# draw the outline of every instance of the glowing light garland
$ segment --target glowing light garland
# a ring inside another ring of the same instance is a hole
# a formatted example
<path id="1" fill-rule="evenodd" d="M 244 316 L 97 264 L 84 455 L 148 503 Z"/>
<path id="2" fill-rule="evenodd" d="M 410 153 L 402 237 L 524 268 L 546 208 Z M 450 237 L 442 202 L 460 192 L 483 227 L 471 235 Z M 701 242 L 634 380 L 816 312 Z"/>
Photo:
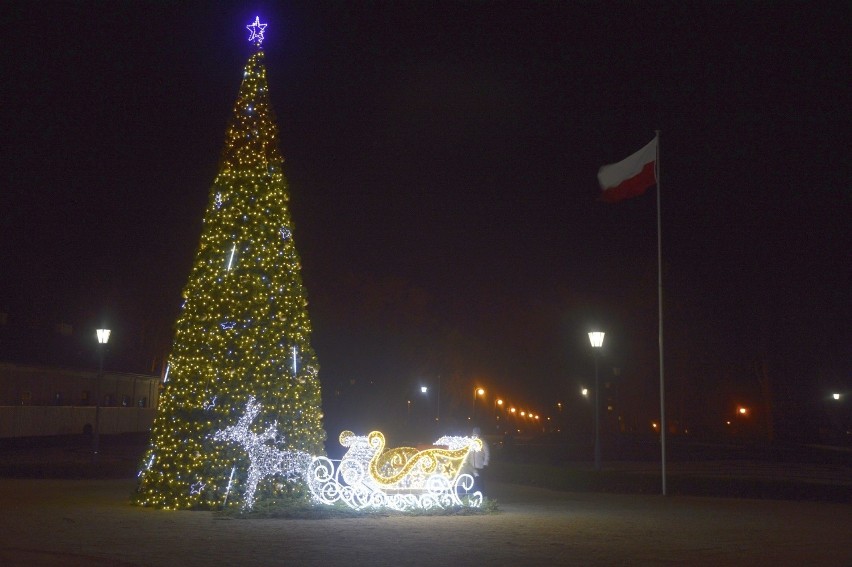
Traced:
<path id="1" fill-rule="evenodd" d="M 217 441 L 231 441 L 240 445 L 246 452 L 250 460 L 249 472 L 246 487 L 243 507 L 249 509 L 253 507 L 255 494 L 258 483 L 265 477 L 273 475 L 281 475 L 286 479 L 291 480 L 304 475 L 311 458 L 307 453 L 299 451 L 280 450 L 266 443 L 270 441 L 277 442 L 277 421 L 270 425 L 259 435 L 250 430 L 250 426 L 260 411 L 262 405 L 250 396 L 245 413 L 236 424 L 215 432 L 212 437 Z M 228 491 L 230 491 L 230 480 Z"/>

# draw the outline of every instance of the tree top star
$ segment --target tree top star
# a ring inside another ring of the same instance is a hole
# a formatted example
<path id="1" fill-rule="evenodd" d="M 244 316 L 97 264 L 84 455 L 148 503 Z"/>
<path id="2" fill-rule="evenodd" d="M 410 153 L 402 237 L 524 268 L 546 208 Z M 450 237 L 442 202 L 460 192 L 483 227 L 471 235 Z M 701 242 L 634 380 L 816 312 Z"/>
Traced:
<path id="1" fill-rule="evenodd" d="M 254 42 L 259 48 L 264 38 L 264 31 L 268 24 L 261 24 L 259 21 L 259 15 L 252 24 L 245 26 L 251 33 L 248 41 Z"/>

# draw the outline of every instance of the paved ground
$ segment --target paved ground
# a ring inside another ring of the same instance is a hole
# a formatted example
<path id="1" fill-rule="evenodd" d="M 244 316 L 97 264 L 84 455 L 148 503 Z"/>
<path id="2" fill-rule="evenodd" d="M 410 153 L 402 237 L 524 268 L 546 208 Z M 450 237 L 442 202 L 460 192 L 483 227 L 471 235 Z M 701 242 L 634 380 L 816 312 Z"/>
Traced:
<path id="1" fill-rule="evenodd" d="M 450 517 L 375 517 L 326 520 L 237 520 L 206 512 L 166 512 L 130 506 L 127 499 L 134 486 L 133 480 L 92 481 L 0 479 L 0 566 L 104 566 L 227 565 L 254 566 L 293 565 L 353 566 L 364 565 L 750 565 L 852 565 L 852 546 L 849 535 L 852 524 L 852 505 L 807 502 L 563 493 L 491 482 L 490 489 L 503 511 L 497 515 Z"/>

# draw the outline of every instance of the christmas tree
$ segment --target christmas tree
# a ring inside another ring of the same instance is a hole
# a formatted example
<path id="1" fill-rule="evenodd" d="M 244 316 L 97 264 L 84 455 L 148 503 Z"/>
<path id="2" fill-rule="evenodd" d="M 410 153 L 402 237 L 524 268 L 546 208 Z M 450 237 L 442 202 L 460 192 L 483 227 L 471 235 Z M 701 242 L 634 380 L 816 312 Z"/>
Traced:
<path id="1" fill-rule="evenodd" d="M 164 390 L 149 447 L 140 469 L 136 503 L 163 508 L 215 508 L 246 499 L 246 480 L 251 463 L 245 447 L 214 438 L 215 432 L 233 427 L 252 405 L 252 422 L 242 421 L 242 427 L 273 449 L 322 455 L 325 433 L 322 426 L 321 397 L 317 360 L 310 342 L 311 329 L 288 205 L 289 198 L 277 137 L 277 127 L 270 103 L 262 43 L 265 25 L 256 20 L 248 27 L 256 50 L 248 60 L 227 135 L 219 171 L 211 190 L 199 246 L 187 285 L 166 372 Z M 304 497 L 308 493 L 299 479 L 272 477 L 259 482 L 256 499 Z"/>

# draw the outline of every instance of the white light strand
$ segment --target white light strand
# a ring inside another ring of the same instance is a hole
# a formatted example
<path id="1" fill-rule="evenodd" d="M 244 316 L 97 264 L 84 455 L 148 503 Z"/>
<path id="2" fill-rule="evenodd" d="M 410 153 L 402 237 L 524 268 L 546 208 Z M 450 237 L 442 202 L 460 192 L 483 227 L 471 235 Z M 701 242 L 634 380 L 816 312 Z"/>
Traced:
<path id="1" fill-rule="evenodd" d="M 236 244 L 234 244 L 228 261 L 227 267 L 227 271 L 231 270 L 234 257 L 236 249 Z"/>
<path id="2" fill-rule="evenodd" d="M 294 378 L 297 377 L 298 373 L 297 366 L 297 353 L 298 351 L 296 346 L 293 346 L 292 348 L 293 370 Z"/>
<path id="3" fill-rule="evenodd" d="M 168 382 L 170 370 L 170 363 L 167 363 L 166 371 L 165 372 L 163 382 L 164 384 Z"/>
<path id="4" fill-rule="evenodd" d="M 474 437 L 462 436 L 443 436 L 433 443 L 439 446 L 446 446 L 452 450 L 456 450 L 465 447 L 471 446 L 471 450 L 476 451 L 480 451 L 480 445 L 473 443 Z"/>
<path id="5" fill-rule="evenodd" d="M 234 474 L 237 466 L 233 466 L 231 471 L 228 483 L 226 488 L 224 501 L 223 506 L 227 506 L 227 501 L 229 496 L 233 481 Z"/>
<path id="6" fill-rule="evenodd" d="M 137 478 L 139 478 L 145 473 L 149 471 L 155 459 L 156 454 L 152 453 L 145 467 L 137 473 Z"/>

